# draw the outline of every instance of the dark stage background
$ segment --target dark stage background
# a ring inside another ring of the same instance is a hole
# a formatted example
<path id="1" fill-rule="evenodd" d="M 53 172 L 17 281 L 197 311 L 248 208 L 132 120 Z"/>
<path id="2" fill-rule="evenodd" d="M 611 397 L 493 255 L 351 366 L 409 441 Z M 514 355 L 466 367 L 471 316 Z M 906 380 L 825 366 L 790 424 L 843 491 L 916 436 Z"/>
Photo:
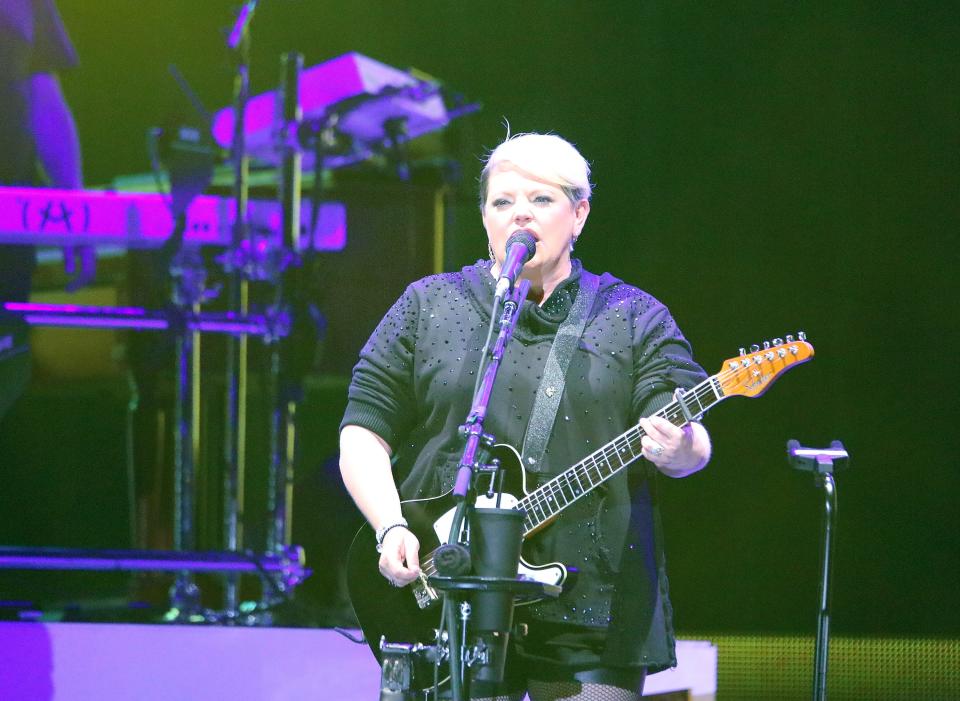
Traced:
<path id="1" fill-rule="evenodd" d="M 788 438 L 818 446 L 841 438 L 853 457 L 852 468 L 840 474 L 833 633 L 841 635 L 960 637 L 956 419 L 958 320 L 955 287 L 960 157 L 960 9 L 950 2 L 484 2 L 264 2 L 253 26 L 253 87 L 256 92 L 276 85 L 281 52 L 299 49 L 310 65 L 351 50 L 399 67 L 413 66 L 436 76 L 484 108 L 452 125 L 445 139 L 463 171 L 447 231 L 446 265 L 453 268 L 484 254 L 484 238 L 473 200 L 480 156 L 503 137 L 505 117 L 515 131 L 555 131 L 576 143 L 592 163 L 596 188 L 593 211 L 577 254 L 595 271 L 611 271 L 667 302 L 711 374 L 741 346 L 805 329 L 818 354 L 814 361 L 783 376 L 763 399 L 731 399 L 709 417 L 716 455 L 709 470 L 663 486 L 668 555 L 677 626 L 683 630 L 814 634 L 821 499 L 809 475 L 790 470 L 784 456 Z M 80 127 L 88 184 L 107 183 L 120 174 L 147 171 L 143 134 L 150 125 L 177 122 L 191 113 L 166 69 L 175 62 L 210 109 L 230 102 L 231 67 L 220 32 L 233 18 L 228 0 L 143 2 L 59 0 L 83 63 L 62 78 Z M 104 446 L 121 434 L 122 396 L 102 399 L 106 409 L 83 432 L 67 417 L 36 410 L 43 398 L 35 392 L 7 424 L 4 445 L 24 445 L 30 430 L 58 436 L 74 458 L 28 474 L 29 454 L 5 455 L 5 520 L 3 540 L 57 545 L 126 546 L 122 445 Z M 338 489 L 322 466 L 332 455 L 343 393 L 334 382 L 307 408 L 307 441 L 296 518 L 298 541 L 323 552 L 325 535 L 354 516 L 318 492 Z M 369 272 L 355 282 L 368 287 L 384 261 L 368 246 Z M 82 441 L 99 435 L 95 449 Z"/>

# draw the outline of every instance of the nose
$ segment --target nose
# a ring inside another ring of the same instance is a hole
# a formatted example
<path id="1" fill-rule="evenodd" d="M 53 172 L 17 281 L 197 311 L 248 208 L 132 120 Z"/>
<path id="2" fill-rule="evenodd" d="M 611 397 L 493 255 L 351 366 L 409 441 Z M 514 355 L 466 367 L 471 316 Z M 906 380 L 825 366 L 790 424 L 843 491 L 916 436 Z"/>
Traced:
<path id="1" fill-rule="evenodd" d="M 523 203 L 517 203 L 514 213 L 513 219 L 516 224 L 526 224 L 532 220 L 532 216 L 527 204 Z"/>

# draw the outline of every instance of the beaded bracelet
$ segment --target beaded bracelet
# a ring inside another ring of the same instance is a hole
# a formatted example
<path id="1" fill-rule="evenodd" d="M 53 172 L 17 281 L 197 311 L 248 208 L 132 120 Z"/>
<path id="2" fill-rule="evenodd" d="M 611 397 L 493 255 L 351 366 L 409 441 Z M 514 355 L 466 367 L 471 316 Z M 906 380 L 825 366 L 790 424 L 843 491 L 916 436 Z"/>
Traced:
<path id="1" fill-rule="evenodd" d="M 401 518 L 399 521 L 380 528 L 376 532 L 376 549 L 378 553 L 382 551 L 383 545 L 383 541 L 389 531 L 397 527 L 408 527 L 408 522 L 404 519 Z"/>

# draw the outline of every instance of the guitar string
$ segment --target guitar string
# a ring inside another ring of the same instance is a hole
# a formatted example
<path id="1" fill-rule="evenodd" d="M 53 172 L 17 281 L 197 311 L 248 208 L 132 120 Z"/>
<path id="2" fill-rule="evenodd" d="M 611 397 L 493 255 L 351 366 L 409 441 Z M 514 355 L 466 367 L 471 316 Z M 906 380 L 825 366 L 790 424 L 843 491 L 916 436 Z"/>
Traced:
<path id="1" fill-rule="evenodd" d="M 632 446 L 647 434 L 638 426 L 634 426 L 522 499 L 518 500 L 517 508 L 525 508 L 530 526 L 526 527 L 528 533 L 569 505 L 585 495 L 639 458 Z M 729 395 L 723 391 L 727 381 L 750 366 L 727 369 L 727 364 L 734 361 L 726 361 L 723 370 L 703 381 L 683 396 L 685 404 L 695 399 L 703 413 Z M 678 402 L 675 401 L 655 413 L 679 426 L 686 425 L 685 415 Z M 582 489 L 581 475 L 587 478 L 591 486 L 579 493 L 572 491 L 572 499 L 566 497 L 561 480 L 565 480 L 570 485 L 570 475 L 575 476 Z M 802 358 L 785 356 L 779 359 L 788 365 Z M 627 447 L 631 454 L 624 462 L 622 448 L 618 450 L 618 445 Z M 599 479 L 594 483 L 590 473 L 591 462 Z M 714 399 L 704 406 L 701 399 L 713 395 Z M 559 492 L 566 502 L 559 506 L 556 496 Z M 616 468 L 610 460 L 615 456 L 621 464 Z M 601 465 L 609 471 L 605 476 L 602 471 Z M 538 506 L 542 516 L 537 517 L 536 513 Z M 598 456 L 603 462 L 598 464 Z"/>
<path id="2" fill-rule="evenodd" d="M 555 506 L 554 511 L 526 529 L 527 534 L 546 520 L 587 494 L 641 457 L 642 451 L 638 455 L 632 446 L 639 443 L 646 432 L 637 424 L 632 427 L 517 502 L 518 509 L 527 501 L 532 508 L 523 508 L 527 512 L 526 521 L 535 513 L 534 509 L 539 506 L 542 514 L 546 514 L 545 507 L 550 508 L 551 498 Z M 700 383 L 682 397 L 685 403 L 695 400 L 700 409 L 698 415 L 704 413 L 729 395 L 722 391 L 727 381 L 747 367 L 727 369 L 728 360 L 724 365 L 725 369 Z M 675 400 L 654 414 L 667 419 L 679 427 L 688 423 L 679 403 Z M 421 569 L 428 577 L 436 573 L 433 557 L 435 549 L 427 555 Z M 602 460 L 609 473 L 604 475 L 597 461 L 598 455 L 602 456 Z M 594 483 L 588 462 L 592 463 L 599 479 Z M 789 365 L 803 359 L 784 357 L 780 359 Z M 565 480 L 572 498 L 568 498 L 560 480 Z M 615 468 L 610 461 L 614 455 L 621 464 Z M 622 456 L 624 447 L 631 452 L 625 462 Z M 705 406 L 701 400 L 712 395 L 713 399 Z M 581 477 L 586 477 L 589 486 L 584 488 Z M 564 504 L 558 505 L 557 494 L 564 499 Z M 576 478 L 578 489 L 574 489 L 571 477 Z"/>
<path id="3" fill-rule="evenodd" d="M 554 515 L 558 511 L 575 501 L 637 459 L 639 455 L 634 451 L 633 446 L 646 433 L 638 426 L 634 426 L 572 467 L 549 481 L 520 501 L 529 503 L 532 508 L 526 510 L 535 518 L 538 506 L 542 516 L 539 523 L 533 523 L 533 528 Z M 708 378 L 684 395 L 684 401 L 695 400 L 701 409 L 700 414 L 724 397 L 718 395 L 713 380 L 730 371 L 723 371 L 715 376 Z M 581 475 L 587 478 L 590 486 L 578 494 L 574 493 L 572 499 L 567 499 L 560 481 L 565 479 L 570 485 L 569 474 L 576 477 L 582 487 Z M 655 413 L 675 423 L 679 417 L 684 417 L 678 402 L 674 402 Z M 704 408 L 702 399 L 711 395 L 717 398 Z M 557 508 L 557 492 L 564 498 L 565 503 Z M 598 478 L 595 482 L 589 471 L 591 462 Z M 613 467 L 611 460 L 615 455 L 620 463 L 620 467 Z M 623 457 L 624 447 L 629 450 L 631 455 L 624 461 Z M 602 467 L 610 471 L 605 476 Z M 686 421 L 680 420 L 680 426 Z"/>
<path id="4" fill-rule="evenodd" d="M 646 433 L 638 427 L 633 427 L 526 497 L 517 507 L 525 506 L 522 502 L 528 502 L 532 508 L 528 510 L 532 524 L 530 530 L 549 518 L 555 513 L 546 514 L 548 509 L 560 510 L 581 497 L 631 463 L 639 457 L 632 447 Z M 733 369 L 725 369 L 701 383 L 684 395 L 685 403 L 695 399 L 703 413 L 728 395 L 722 391 L 730 377 L 746 368 L 738 367 Z M 685 416 L 677 401 L 657 412 L 678 426 L 686 425 Z M 779 358 L 784 364 L 784 369 L 791 364 L 806 358 L 784 356 Z M 586 491 L 582 489 L 581 475 L 587 478 L 590 484 Z M 571 476 L 575 477 L 581 488 L 579 492 L 572 487 Z M 595 484 L 589 470 L 591 462 L 598 478 Z M 705 407 L 701 400 L 711 394 L 715 396 Z M 572 498 L 568 498 L 564 490 L 563 481 L 567 482 Z M 559 492 L 566 503 L 559 505 L 556 496 Z M 613 455 L 621 463 L 618 468 L 612 462 Z M 541 513 L 542 519 L 536 524 L 538 506 Z M 632 454 L 624 461 L 625 448 Z M 609 472 L 605 476 L 601 467 L 605 467 Z M 724 368 L 732 361 L 726 361 Z"/>
<path id="5" fill-rule="evenodd" d="M 565 502 L 561 509 L 578 499 L 640 457 L 633 447 L 645 433 L 639 426 L 635 426 L 595 452 L 570 469 L 565 471 L 530 495 L 527 500 L 533 508 L 529 512 L 532 517 L 531 521 L 536 520 L 538 506 L 542 516 L 541 523 L 555 513 L 545 514 L 552 504 L 557 505 L 556 495 L 559 491 Z M 722 391 L 723 385 L 735 371 L 724 370 L 701 383 L 683 397 L 685 401 L 696 401 L 703 413 L 726 396 Z M 674 402 L 656 413 L 678 425 L 685 425 L 685 417 L 678 403 Z M 581 475 L 588 479 L 590 486 L 581 492 L 571 491 L 572 500 L 564 494 L 563 480 L 569 485 L 571 474 L 582 487 Z M 701 399 L 711 395 L 715 397 L 705 407 Z M 612 459 L 615 455 L 621 466 L 614 466 Z M 591 475 L 591 465 L 596 474 L 597 482 Z M 631 452 L 624 461 L 625 449 Z M 532 528 L 536 527 L 540 523 L 533 523 Z M 601 469 L 606 467 L 607 474 Z"/>

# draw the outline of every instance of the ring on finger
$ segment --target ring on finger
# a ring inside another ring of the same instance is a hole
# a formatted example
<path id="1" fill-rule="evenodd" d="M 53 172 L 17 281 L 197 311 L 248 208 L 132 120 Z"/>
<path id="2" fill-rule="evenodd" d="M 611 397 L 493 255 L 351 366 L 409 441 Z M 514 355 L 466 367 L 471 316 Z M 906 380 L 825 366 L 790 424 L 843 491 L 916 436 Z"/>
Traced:
<path id="1" fill-rule="evenodd" d="M 654 443 L 654 447 L 650 448 L 650 453 L 655 457 L 659 457 L 664 451 L 664 447 L 658 443 Z"/>

